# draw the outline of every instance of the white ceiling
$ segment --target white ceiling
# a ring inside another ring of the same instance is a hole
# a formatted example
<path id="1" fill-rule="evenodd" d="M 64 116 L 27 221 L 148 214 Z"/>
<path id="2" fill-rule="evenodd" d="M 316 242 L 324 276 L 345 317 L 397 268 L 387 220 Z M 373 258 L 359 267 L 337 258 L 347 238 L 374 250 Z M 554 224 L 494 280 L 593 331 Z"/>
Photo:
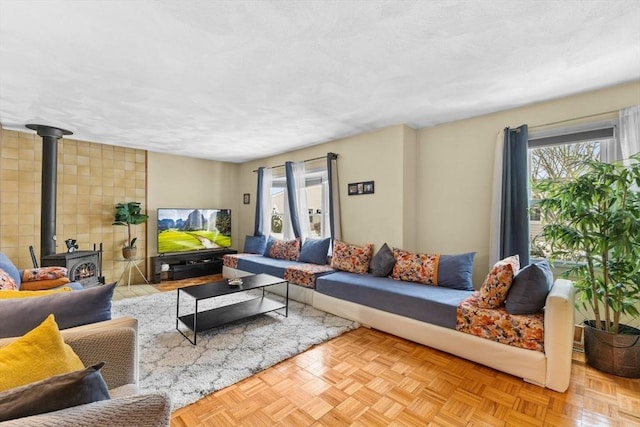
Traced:
<path id="1" fill-rule="evenodd" d="M 320 0 L 156 1 L 150 0 L 66 1 L 0 0 L 0 122 L 4 128 L 25 131 L 25 123 L 49 124 L 71 130 L 77 139 L 230 162 L 243 162 L 403 122 L 418 128 L 640 79 L 640 0 L 529 1 L 505 0 L 391 1 Z"/>

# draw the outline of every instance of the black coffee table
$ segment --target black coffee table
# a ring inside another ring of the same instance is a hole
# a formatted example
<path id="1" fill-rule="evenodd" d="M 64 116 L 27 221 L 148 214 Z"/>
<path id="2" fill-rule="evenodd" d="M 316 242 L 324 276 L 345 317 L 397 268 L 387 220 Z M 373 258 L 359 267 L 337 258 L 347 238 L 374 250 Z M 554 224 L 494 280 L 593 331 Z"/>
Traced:
<path id="1" fill-rule="evenodd" d="M 227 279 L 209 283 L 177 289 L 176 318 L 176 328 L 191 344 L 196 345 L 197 333 L 235 321 L 280 309 L 285 309 L 284 317 L 288 317 L 288 305 L 289 283 L 281 278 L 265 274 L 242 277 L 243 284 L 236 286 L 230 286 Z M 262 289 L 262 296 L 236 303 L 226 305 L 203 311 L 198 311 L 198 305 L 199 301 L 240 292 L 248 291 L 254 289 Z M 286 282 L 286 295 L 284 303 L 268 298 L 265 294 L 265 287 Z M 179 311 L 181 292 L 195 299 L 195 308 L 193 313 L 181 315 Z M 179 329 L 179 321 L 193 332 L 193 341 Z"/>

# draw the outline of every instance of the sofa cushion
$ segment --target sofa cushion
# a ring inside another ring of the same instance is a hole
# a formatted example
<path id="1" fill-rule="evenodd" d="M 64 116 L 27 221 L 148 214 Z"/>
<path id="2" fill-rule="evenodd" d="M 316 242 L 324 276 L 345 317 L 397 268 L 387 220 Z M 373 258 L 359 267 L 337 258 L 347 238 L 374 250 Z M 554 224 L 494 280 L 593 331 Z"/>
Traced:
<path id="1" fill-rule="evenodd" d="M 503 305 L 506 298 L 514 277 L 517 273 L 519 269 L 519 255 L 514 255 L 497 262 L 487 276 L 481 287 L 477 305 L 482 308 L 497 308 Z"/>
<path id="2" fill-rule="evenodd" d="M 533 263 L 525 267 L 516 274 L 506 299 L 505 308 L 511 314 L 533 314 L 542 311 L 545 305 L 546 299 L 553 284 L 553 275 L 548 261 L 544 260 L 537 263 Z"/>
<path id="3" fill-rule="evenodd" d="M 364 275 L 341 272 L 337 272 L 317 277 L 316 292 L 344 300 L 447 328 L 454 329 L 456 325 L 456 312 L 458 304 L 474 292 L 444 288 L 436 286 L 426 286 L 422 284 L 409 282 L 399 282 L 387 277 L 376 277 L 368 274 Z"/>
<path id="4" fill-rule="evenodd" d="M 50 314 L 54 314 L 59 328 L 63 329 L 111 319 L 111 301 L 116 282 L 74 292 L 62 292 L 35 298 L 30 298 L 11 300 L 0 300 L 0 338 L 18 336 L 22 335 L 39 324 Z M 15 319 L 20 319 L 19 323 Z"/>
<path id="5" fill-rule="evenodd" d="M 376 253 L 371 260 L 369 268 L 369 273 L 377 277 L 384 277 L 389 275 L 393 269 L 396 262 L 392 251 L 385 242 L 382 247 Z"/>
<path id="6" fill-rule="evenodd" d="M 64 343 L 54 316 L 49 314 L 40 324 L 19 338 L 0 349 L 0 391 L 7 390 L 44 379 L 52 376 L 77 370 L 84 369 L 84 365 L 68 344 Z"/>
<path id="7" fill-rule="evenodd" d="M 277 259 L 294 261 L 298 260 L 300 249 L 300 239 L 298 238 L 287 241 L 276 239 L 270 236 L 266 246 L 264 255 L 271 258 Z"/>
<path id="8" fill-rule="evenodd" d="M 330 238 L 320 239 L 316 239 L 306 238 L 301 249 L 298 261 L 321 265 L 327 265 L 327 256 L 330 243 Z"/>
<path id="9" fill-rule="evenodd" d="M 104 366 L 104 362 L 84 369 L 58 375 L 6 391 L 0 393 L 0 421 L 3 421 L 55 411 L 66 408 L 103 400 L 108 400 L 110 396 L 105 382 L 100 373 L 100 369 Z"/>
<path id="10" fill-rule="evenodd" d="M 420 283 L 433 285 L 437 284 L 439 255 L 433 254 L 416 253 L 400 249 L 394 248 L 393 255 L 396 262 L 391 273 L 390 277 L 395 280 Z"/>
<path id="11" fill-rule="evenodd" d="M 19 288 L 21 283 L 21 277 L 19 271 L 13 263 L 4 253 L 0 252 L 0 269 L 4 270 L 13 280 Z"/>
<path id="12" fill-rule="evenodd" d="M 17 284 L 13 279 L 7 272 L 0 268 L 0 290 L 11 291 L 18 290 L 19 288 Z"/>
<path id="13" fill-rule="evenodd" d="M 373 251 L 373 244 L 369 243 L 362 246 L 350 244 L 335 239 L 331 263 L 331 267 L 335 269 L 354 273 L 363 274 L 367 273 L 372 255 Z"/>
<path id="14" fill-rule="evenodd" d="M 467 290 L 474 290 L 472 280 L 473 266 L 475 251 L 469 253 L 450 255 L 440 255 L 438 270 L 438 286 L 446 287 L 454 289 Z"/>
<path id="15" fill-rule="evenodd" d="M 266 238 L 263 236 L 246 236 L 245 239 L 244 248 L 243 252 L 245 253 L 258 254 L 262 255 L 265 251 L 266 243 Z"/>

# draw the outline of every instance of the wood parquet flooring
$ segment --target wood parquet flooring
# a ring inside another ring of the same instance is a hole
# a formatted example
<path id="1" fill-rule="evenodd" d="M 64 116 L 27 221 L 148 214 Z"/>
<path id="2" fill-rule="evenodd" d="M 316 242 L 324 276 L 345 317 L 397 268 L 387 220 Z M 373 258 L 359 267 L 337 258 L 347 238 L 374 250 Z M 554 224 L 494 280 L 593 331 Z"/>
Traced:
<path id="1" fill-rule="evenodd" d="M 520 379 L 463 359 L 372 329 L 362 327 L 310 349 L 240 382 L 212 394 L 172 414 L 171 427 L 198 426 L 589 426 L 640 426 L 640 380 L 622 378 L 600 372 L 586 365 L 582 353 L 574 352 L 571 383 L 567 393 L 559 393 L 526 383 Z"/>

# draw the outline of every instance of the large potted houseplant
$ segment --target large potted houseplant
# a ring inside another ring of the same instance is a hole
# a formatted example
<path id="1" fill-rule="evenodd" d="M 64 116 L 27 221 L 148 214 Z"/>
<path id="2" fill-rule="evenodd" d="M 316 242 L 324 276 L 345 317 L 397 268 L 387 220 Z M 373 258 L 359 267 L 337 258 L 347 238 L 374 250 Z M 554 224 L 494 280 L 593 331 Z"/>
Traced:
<path id="1" fill-rule="evenodd" d="M 586 360 L 588 364 L 603 371 L 622 376 L 636 378 L 640 377 L 640 330 L 622 322 L 640 318 L 640 153 L 631 158 L 629 163 L 607 163 L 590 160 L 581 165 L 584 173 L 572 179 L 553 179 L 543 180 L 536 184 L 536 190 L 542 193 L 540 209 L 544 223 L 543 233 L 552 250 L 552 258 L 562 258 L 569 254 L 574 261 L 563 275 L 574 280 L 577 293 L 576 303 L 579 309 L 584 309 L 588 316 L 584 323 Z"/>
<path id="2" fill-rule="evenodd" d="M 141 202 L 130 202 L 126 203 L 118 203 L 115 207 L 115 216 L 113 225 L 118 225 L 127 226 L 127 240 L 123 245 L 122 254 L 123 252 L 123 258 L 128 259 L 135 258 L 137 253 L 137 249 L 135 245 L 137 237 L 132 238 L 131 233 L 131 225 L 136 225 L 141 224 L 147 221 L 148 215 L 142 213 L 141 208 Z"/>

